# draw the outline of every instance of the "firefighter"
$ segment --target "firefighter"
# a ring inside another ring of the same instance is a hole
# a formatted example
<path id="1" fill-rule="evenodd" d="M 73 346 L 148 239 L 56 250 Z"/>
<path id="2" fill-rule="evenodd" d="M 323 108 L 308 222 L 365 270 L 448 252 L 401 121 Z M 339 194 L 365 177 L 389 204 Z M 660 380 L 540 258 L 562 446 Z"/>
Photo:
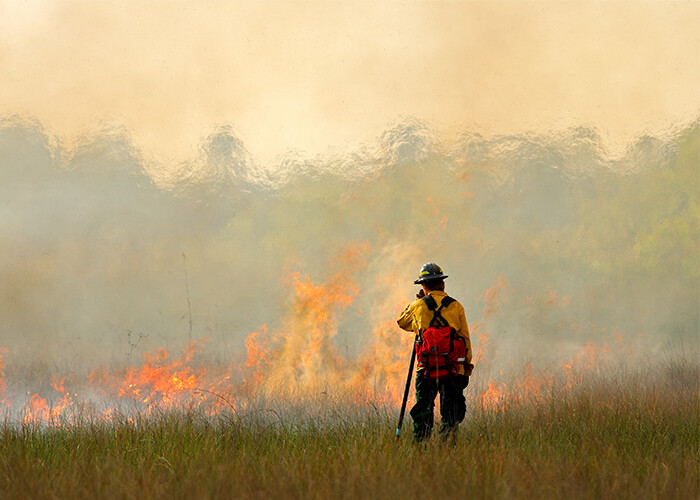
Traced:
<path id="1" fill-rule="evenodd" d="M 437 311 L 447 325 L 453 328 L 456 334 L 463 339 L 466 349 L 466 360 L 453 369 L 453 374 L 436 378 L 429 376 L 429 370 L 419 362 L 415 380 L 416 402 L 410 412 L 414 423 L 413 434 L 414 441 L 419 442 L 430 437 L 434 420 L 434 399 L 440 393 L 440 409 L 442 425 L 439 432 L 444 440 L 455 442 L 458 424 L 465 418 L 466 406 L 463 391 L 467 387 L 473 366 L 471 365 L 472 351 L 468 327 L 463 306 L 445 293 L 445 275 L 439 265 L 431 262 L 421 267 L 418 279 L 413 282 L 422 286 L 417 295 L 417 299 L 406 307 L 397 320 L 399 327 L 416 335 L 417 347 L 420 343 L 424 332 L 431 326 Z M 441 308 L 443 300 L 447 306 Z"/>

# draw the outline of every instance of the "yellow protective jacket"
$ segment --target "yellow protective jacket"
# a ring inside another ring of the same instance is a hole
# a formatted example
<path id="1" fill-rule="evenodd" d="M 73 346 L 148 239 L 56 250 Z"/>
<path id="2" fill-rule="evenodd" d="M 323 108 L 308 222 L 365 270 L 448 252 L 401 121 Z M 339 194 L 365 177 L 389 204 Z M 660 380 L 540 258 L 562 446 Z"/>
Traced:
<path id="1" fill-rule="evenodd" d="M 404 330 L 420 335 L 424 330 L 428 328 L 433 317 L 433 311 L 430 311 L 425 303 L 422 299 L 418 299 L 407 306 L 397 320 L 398 326 Z M 463 306 L 456 300 L 441 311 L 441 315 L 447 322 L 452 327 L 457 331 L 457 334 L 464 338 L 467 350 L 466 357 L 466 362 L 471 364 L 472 356 L 472 351 L 468 327 Z M 432 291 L 428 294 L 433 297 L 439 309 L 443 298 L 448 295 L 443 291 Z M 459 374 L 464 374 L 463 366 L 459 365 Z"/>

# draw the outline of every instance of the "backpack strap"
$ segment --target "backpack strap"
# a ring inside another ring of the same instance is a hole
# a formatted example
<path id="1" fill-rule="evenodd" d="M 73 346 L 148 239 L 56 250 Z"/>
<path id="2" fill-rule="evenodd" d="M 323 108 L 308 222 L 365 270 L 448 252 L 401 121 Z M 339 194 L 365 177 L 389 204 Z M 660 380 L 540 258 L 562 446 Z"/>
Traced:
<path id="1" fill-rule="evenodd" d="M 429 310 L 434 311 L 437 309 L 437 304 L 434 298 L 430 295 L 426 295 L 422 297 L 422 299 L 428 308 Z"/>
<path id="2" fill-rule="evenodd" d="M 433 319 L 431 321 L 429 327 L 445 326 L 449 326 L 446 320 L 442 317 L 441 312 L 444 308 L 448 306 L 456 300 L 448 296 L 443 297 L 439 309 L 435 300 L 432 296 L 428 294 L 422 298 L 429 310 L 434 311 Z"/>
<path id="3" fill-rule="evenodd" d="M 445 296 L 442 300 L 441 305 L 441 309 L 449 306 L 451 303 L 456 301 L 455 299 L 449 296 Z"/>

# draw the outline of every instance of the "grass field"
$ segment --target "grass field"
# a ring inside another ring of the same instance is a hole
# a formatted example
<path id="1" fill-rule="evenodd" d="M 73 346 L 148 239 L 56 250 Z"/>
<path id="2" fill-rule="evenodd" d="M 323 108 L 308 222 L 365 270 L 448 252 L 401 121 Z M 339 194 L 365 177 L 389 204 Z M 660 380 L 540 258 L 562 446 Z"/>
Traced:
<path id="1" fill-rule="evenodd" d="M 393 438 L 397 409 L 367 404 L 345 404 L 341 398 L 313 411 L 290 413 L 262 408 L 243 414 L 232 412 L 212 417 L 196 410 L 168 411 L 146 417 L 122 415 L 107 420 L 84 418 L 55 425 L 5 423 L 0 430 L 0 498 L 607 498 L 650 498 L 697 499 L 700 495 L 700 402 L 697 364 L 680 360 L 655 369 L 592 375 L 576 385 L 553 387 L 529 399 L 505 392 L 497 406 L 484 406 L 483 400 L 470 393 L 467 418 L 461 427 L 456 447 L 432 440 L 422 448 L 410 443 L 410 417 L 399 442 Z"/>

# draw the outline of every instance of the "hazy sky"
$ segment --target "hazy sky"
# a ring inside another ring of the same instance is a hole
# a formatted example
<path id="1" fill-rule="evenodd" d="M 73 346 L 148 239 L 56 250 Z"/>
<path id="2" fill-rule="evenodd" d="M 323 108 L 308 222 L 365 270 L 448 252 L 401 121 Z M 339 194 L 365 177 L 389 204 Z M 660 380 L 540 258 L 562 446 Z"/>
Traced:
<path id="1" fill-rule="evenodd" d="M 700 1 L 604 2 L 578 1 L 552 2 L 499 1 L 481 2 L 354 1 L 350 2 L 292 1 L 112 1 L 0 0 L 0 115 L 19 113 L 36 117 L 66 141 L 91 131 L 101 121 L 125 125 L 145 152 L 163 160 L 188 155 L 215 126 L 231 124 L 254 155 L 267 160 L 290 148 L 314 154 L 372 139 L 399 116 L 415 116 L 447 132 L 468 125 L 492 132 L 561 128 L 573 124 L 597 125 L 612 143 L 622 143 L 645 129 L 659 130 L 700 113 Z"/>

